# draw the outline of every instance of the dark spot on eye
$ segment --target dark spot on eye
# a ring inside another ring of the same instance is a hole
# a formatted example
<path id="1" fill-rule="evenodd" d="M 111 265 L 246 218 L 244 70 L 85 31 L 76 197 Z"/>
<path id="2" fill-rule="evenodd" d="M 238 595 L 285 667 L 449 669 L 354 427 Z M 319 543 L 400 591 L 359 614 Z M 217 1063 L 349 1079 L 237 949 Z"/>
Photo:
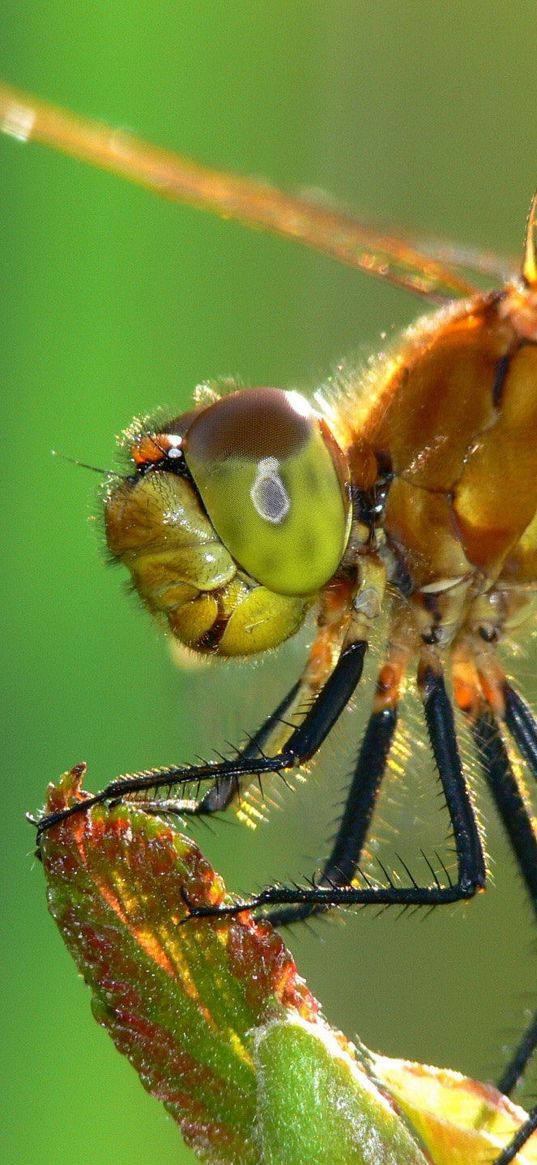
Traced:
<path id="1" fill-rule="evenodd" d="M 273 555 L 269 555 L 264 557 L 261 563 L 261 566 L 258 572 L 260 578 L 270 577 L 277 570 L 278 564 L 278 559 Z"/>
<path id="2" fill-rule="evenodd" d="M 315 466 L 307 463 L 303 477 L 303 484 L 306 492 L 311 495 L 315 495 L 318 493 L 320 486 L 320 482 L 319 475 Z"/>
<path id="3" fill-rule="evenodd" d="M 301 540 L 301 552 L 302 558 L 306 561 L 315 559 L 318 553 L 318 545 L 316 537 L 312 535 L 310 531 L 306 531 Z"/>

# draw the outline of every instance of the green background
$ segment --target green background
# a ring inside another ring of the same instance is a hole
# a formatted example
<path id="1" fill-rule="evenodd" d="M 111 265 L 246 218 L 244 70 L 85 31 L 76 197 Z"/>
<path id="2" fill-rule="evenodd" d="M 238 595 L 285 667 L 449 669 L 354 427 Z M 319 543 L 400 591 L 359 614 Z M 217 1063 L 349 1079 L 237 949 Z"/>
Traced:
<path id="1" fill-rule="evenodd" d="M 133 415 L 165 404 L 180 412 L 200 379 L 239 372 L 245 383 L 313 387 L 343 354 L 362 359 L 422 310 L 418 300 L 291 245 L 171 204 L 67 159 L 0 139 L 0 330 L 4 628 L 2 638 L 4 742 L 2 821 L 5 897 L 2 965 L 4 1160 L 9 1165 L 191 1162 L 174 1127 L 91 1020 L 86 993 L 45 910 L 42 877 L 22 813 L 41 804 L 45 783 L 71 763 L 87 758 L 94 788 L 121 771 L 209 753 L 254 726 L 260 709 L 298 673 L 303 646 L 293 645 L 260 666 L 179 673 L 162 638 L 131 597 L 125 602 L 121 572 L 105 569 L 93 476 L 49 455 L 51 447 L 106 468 L 114 462 L 114 437 Z M 219 166 L 268 177 L 292 189 L 317 187 L 371 216 L 505 252 L 519 251 L 528 201 L 537 180 L 537 21 L 534 1 L 431 4 L 429 0 L 244 2 L 30 3 L 3 0 L 0 71 L 10 82 Z M 496 1072 L 534 997 L 535 945 L 531 917 L 494 820 L 484 805 L 495 885 L 485 899 L 428 917 L 349 915 L 342 925 L 301 927 L 288 938 L 330 1021 L 384 1052 L 457 1067 L 483 1078 Z M 343 741 L 359 731 L 349 717 L 344 732 L 325 748 L 325 766 L 255 836 L 231 823 L 202 831 L 202 843 L 236 890 L 310 872 L 322 853 L 348 766 Z M 432 853 L 444 840 L 447 826 L 422 782 L 382 811 L 387 856 L 401 850 L 419 874 L 419 845 Z M 536 656 L 521 656 L 525 693 L 530 694 Z"/>

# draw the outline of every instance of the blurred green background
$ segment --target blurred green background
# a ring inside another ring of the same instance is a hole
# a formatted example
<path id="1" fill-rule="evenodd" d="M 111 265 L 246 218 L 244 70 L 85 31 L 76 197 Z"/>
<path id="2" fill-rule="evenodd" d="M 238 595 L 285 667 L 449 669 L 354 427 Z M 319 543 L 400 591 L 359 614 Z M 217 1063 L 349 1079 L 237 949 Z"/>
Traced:
<path id="1" fill-rule="evenodd" d="M 366 355 L 423 309 L 413 298 L 291 245 L 162 201 L 128 184 L 46 151 L 4 139 L 0 141 L 0 290 L 3 475 L 3 579 L 6 601 L 2 642 L 4 761 L 2 804 L 5 950 L 2 958 L 4 1147 L 5 1165 L 93 1165 L 192 1162 L 174 1127 L 90 1018 L 88 997 L 45 910 L 41 870 L 32 859 L 32 834 L 22 815 L 41 804 L 45 783 L 71 763 L 87 758 L 93 788 L 122 771 L 210 753 L 255 724 L 262 696 L 265 705 L 300 669 L 301 645 L 293 645 L 258 668 L 178 672 L 158 631 L 123 591 L 121 573 L 105 569 L 93 476 L 50 456 L 51 447 L 106 468 L 114 462 L 114 436 L 134 415 L 165 404 L 180 412 L 200 379 L 239 372 L 245 383 L 313 387 L 344 354 Z M 269 177 L 293 189 L 317 187 L 371 216 L 505 252 L 519 252 L 528 200 L 537 181 L 537 31 L 534 0 L 433 4 L 426 0 L 332 0 L 328 3 L 160 0 L 102 4 L 3 0 L 0 72 L 9 82 L 219 166 Z M 485 808 L 495 885 L 485 899 L 427 918 L 349 916 L 341 926 L 317 923 L 288 936 L 299 963 L 331 1021 L 381 1050 L 493 1077 L 533 1001 L 536 963 L 532 919 L 494 819 Z M 326 747 L 326 775 L 313 777 L 257 835 L 225 823 L 203 831 L 200 840 L 236 890 L 310 872 L 322 854 L 348 764 L 338 741 Z M 418 862 L 420 843 L 431 853 L 445 838 L 445 819 L 400 791 L 388 845 Z M 535 666 L 530 655 L 519 661 L 528 695 Z"/>

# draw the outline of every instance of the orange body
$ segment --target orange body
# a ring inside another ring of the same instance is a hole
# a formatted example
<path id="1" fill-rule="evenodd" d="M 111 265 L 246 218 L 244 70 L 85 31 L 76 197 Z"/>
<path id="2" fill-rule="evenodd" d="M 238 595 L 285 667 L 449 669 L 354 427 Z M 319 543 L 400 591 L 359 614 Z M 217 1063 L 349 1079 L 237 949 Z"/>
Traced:
<path id="1" fill-rule="evenodd" d="M 394 475 L 387 502 L 384 525 L 389 542 L 403 562 L 416 589 L 441 586 L 445 581 L 466 580 L 481 591 L 502 578 L 512 585 L 537 580 L 537 529 L 524 544 L 520 543 L 537 513 L 537 345 L 519 337 L 505 312 L 505 297 L 491 294 L 448 313 L 433 330 L 417 325 L 388 367 L 386 378 L 359 435 L 371 445 L 378 464 L 389 467 Z"/>
<path id="2" fill-rule="evenodd" d="M 501 672 L 492 649 L 504 634 L 530 615 L 537 584 L 537 307 L 533 289 L 514 285 L 499 293 L 485 294 L 419 321 L 406 335 L 396 350 L 375 369 L 366 409 L 353 425 L 352 386 L 343 411 L 352 481 L 366 491 L 378 489 L 379 482 L 386 481 L 386 500 L 375 546 L 397 588 L 392 592 L 391 628 L 387 663 L 378 685 L 377 708 L 397 700 L 402 676 L 410 656 L 423 656 L 429 644 L 433 664 L 449 648 L 456 699 L 468 711 L 477 707 L 483 695 L 501 710 Z"/>

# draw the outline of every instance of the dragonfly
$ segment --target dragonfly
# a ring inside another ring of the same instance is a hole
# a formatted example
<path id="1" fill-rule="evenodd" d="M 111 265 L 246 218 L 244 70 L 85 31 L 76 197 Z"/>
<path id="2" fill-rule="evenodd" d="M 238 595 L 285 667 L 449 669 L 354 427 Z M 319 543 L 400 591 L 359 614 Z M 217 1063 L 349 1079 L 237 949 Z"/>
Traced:
<path id="1" fill-rule="evenodd" d="M 304 886 L 275 884 L 219 907 L 218 914 L 256 911 L 281 926 L 339 906 L 434 906 L 470 899 L 486 887 L 488 866 L 458 738 L 456 709 L 467 723 L 477 759 L 537 915 L 537 835 L 523 776 L 537 777 L 537 721 L 528 703 L 508 677 L 508 641 L 534 627 L 537 589 L 537 194 L 530 205 L 520 271 L 491 256 L 445 244 L 414 244 L 337 211 L 246 178 L 220 173 L 0 86 L 0 128 L 18 137 L 46 142 L 117 172 L 162 194 L 285 235 L 435 303 L 364 376 L 349 377 L 336 393 L 318 392 L 311 402 L 297 392 L 271 387 L 201 389 L 188 412 L 156 422 L 134 422 L 123 438 L 128 470 L 110 476 L 104 503 L 106 539 L 112 558 L 126 567 L 145 608 L 167 623 L 172 637 L 191 652 L 229 659 L 268 652 L 296 634 L 311 610 L 317 627 L 301 676 L 271 714 L 230 758 L 195 765 L 177 765 L 121 776 L 93 796 L 38 821 L 38 834 L 98 804 L 128 797 L 151 811 L 206 817 L 231 807 L 255 779 L 290 773 L 311 761 L 359 688 L 366 652 L 381 617 L 386 620 L 382 660 L 339 827 L 321 875 Z M 448 811 L 456 857 L 456 873 L 429 863 L 430 879 L 422 884 L 406 868 L 407 884 L 389 874 L 379 883 L 364 867 L 364 854 L 410 679 L 417 685 L 425 728 Z M 498 1085 L 511 1092 L 537 1044 L 537 1012 Z M 537 1107 L 494 1164 L 507 1165 L 537 1127 Z M 500 281 L 495 290 L 480 290 L 468 273 Z M 216 913 L 191 905 L 192 918 Z"/>

